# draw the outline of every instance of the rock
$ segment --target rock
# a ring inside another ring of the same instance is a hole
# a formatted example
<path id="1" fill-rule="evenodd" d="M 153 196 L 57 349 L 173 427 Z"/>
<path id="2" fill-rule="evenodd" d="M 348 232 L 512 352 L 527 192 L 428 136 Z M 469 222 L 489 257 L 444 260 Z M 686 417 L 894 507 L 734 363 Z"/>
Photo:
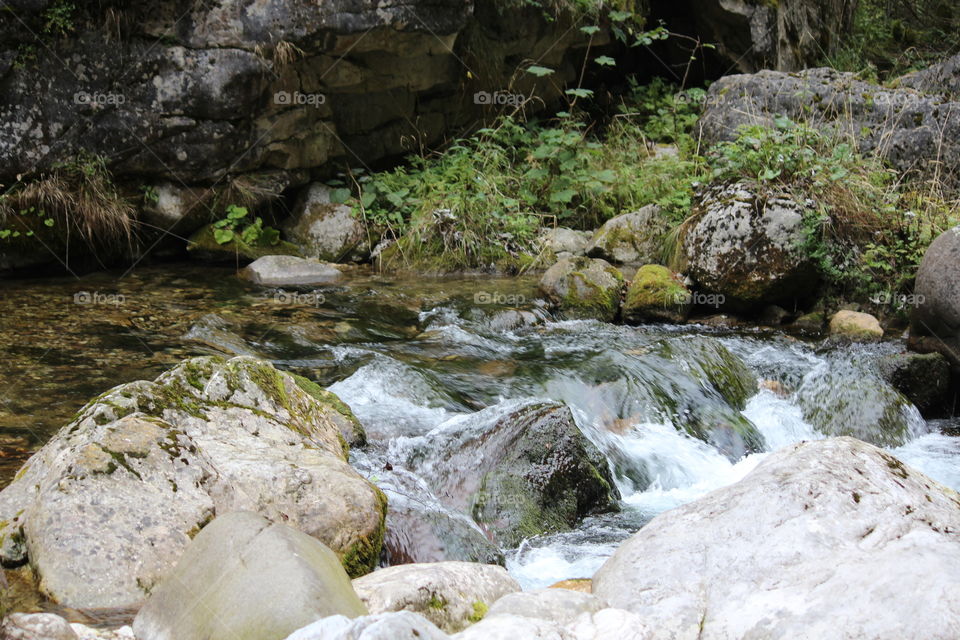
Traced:
<path id="1" fill-rule="evenodd" d="M 585 593 L 592 593 L 592 579 L 569 579 L 567 580 L 563 580 L 549 586 L 549 588 L 556 589 L 565 589 Z"/>
<path id="2" fill-rule="evenodd" d="M 215 516 L 238 510 L 251 510 L 299 529 L 332 547 L 352 576 L 371 571 L 378 561 L 383 538 L 386 501 L 383 493 L 348 466 L 341 428 L 330 416 L 341 411 L 312 394 L 309 386 L 261 361 L 249 357 L 221 358 L 205 357 L 185 361 L 153 382 L 139 381 L 122 385 L 97 397 L 25 464 L 14 481 L 0 493 L 0 559 L 14 564 L 28 559 L 39 575 L 41 589 L 59 603 L 76 608 L 135 606 L 168 575 L 190 539 Z"/>
<path id="3" fill-rule="evenodd" d="M 4 640 L 78 640 L 78 636 L 64 618 L 52 613 L 14 613 L 4 618 L 0 628 L 0 637 Z"/>
<path id="4" fill-rule="evenodd" d="M 494 314 L 486 321 L 490 329 L 498 331 L 511 331 L 544 324 L 546 314 L 541 311 L 533 311 L 517 309 L 505 309 Z"/>
<path id="5" fill-rule="evenodd" d="M 648 640 L 657 637 L 653 629 L 640 616 L 622 609 L 606 608 L 594 613 L 583 613 L 567 628 L 577 640 L 606 640 L 612 638 L 627 640 Z"/>
<path id="6" fill-rule="evenodd" d="M 565 316 L 572 318 L 586 319 L 593 318 L 608 322 L 616 318 L 625 279 L 619 271 L 604 260 L 580 257 L 561 259 L 544 273 L 539 284 L 540 289 L 553 305 L 558 306 Z"/>
<path id="7" fill-rule="evenodd" d="M 131 626 L 124 626 L 117 629 L 110 630 L 93 628 L 82 624 L 74 623 L 70 626 L 74 631 L 80 640 L 136 640 Z"/>
<path id="8" fill-rule="evenodd" d="M 955 532 L 960 531 L 960 495 L 907 467 L 887 452 L 849 437 L 795 444 L 771 454 L 742 481 L 660 515 L 623 544 L 594 576 L 594 592 L 615 607 L 634 612 L 661 638 L 816 638 L 831 637 L 893 639 L 906 637 L 952 637 L 960 616 L 960 552 Z M 937 615 L 915 616 L 920 609 Z"/>
<path id="9" fill-rule="evenodd" d="M 778 305 L 768 305 L 762 309 L 758 318 L 758 322 L 764 325 L 771 326 L 780 326 L 786 322 L 790 317 L 790 313 Z"/>
<path id="10" fill-rule="evenodd" d="M 514 615 L 553 621 L 563 626 L 569 626 L 583 613 L 593 614 L 609 606 L 604 601 L 590 594 L 562 589 L 542 589 L 533 591 L 508 594 L 496 601 L 487 613 L 486 618 L 502 615 Z"/>
<path id="11" fill-rule="evenodd" d="M 923 93 L 940 95 L 955 101 L 960 97 L 960 55 L 955 55 L 941 62 L 921 70 L 910 73 L 898 79 L 896 85 L 902 88 L 911 88 Z"/>
<path id="12" fill-rule="evenodd" d="M 415 468 L 433 489 L 438 498 L 450 507 L 470 514 L 500 547 L 516 547 L 524 538 L 546 532 L 567 530 L 586 515 L 615 509 L 618 496 L 608 464 L 602 454 L 579 430 L 568 407 L 557 403 L 530 402 L 508 402 L 485 409 L 462 420 L 448 421 L 422 438 L 431 445 L 413 449 L 406 467 Z"/>
<path id="13" fill-rule="evenodd" d="M 587 256 L 604 259 L 614 264 L 655 264 L 660 262 L 665 238 L 671 227 L 669 220 L 663 215 L 658 205 L 647 205 L 638 211 L 617 216 L 605 222 L 595 233 L 586 249 Z"/>
<path id="14" fill-rule="evenodd" d="M 826 317 L 824 313 L 820 311 L 816 311 L 802 315 L 793 322 L 791 327 L 801 331 L 818 334 L 822 332 L 826 323 Z"/>
<path id="15" fill-rule="evenodd" d="M 622 315 L 625 320 L 631 322 L 641 322 L 645 320 L 659 320 L 676 323 L 683 323 L 689 313 L 693 296 L 678 276 L 665 267 L 658 265 L 645 265 L 638 270 L 628 288 L 622 310 Z"/>
<path id="16" fill-rule="evenodd" d="M 258 285 L 277 287 L 288 286 L 315 286 L 335 284 L 341 280 L 343 275 L 335 266 L 311 260 L 288 255 L 269 255 L 257 259 L 242 270 L 240 275 Z"/>
<path id="17" fill-rule="evenodd" d="M 556 227 L 542 232 L 539 239 L 539 245 L 542 250 L 553 256 L 576 257 L 585 255 L 592 233 L 588 231 L 580 231 L 562 227 Z"/>
<path id="18" fill-rule="evenodd" d="M 321 183 L 314 183 L 302 194 L 295 207 L 292 216 L 283 226 L 284 232 L 292 241 L 300 246 L 303 255 L 329 262 L 362 262 L 370 257 L 371 246 L 366 227 L 350 206 L 331 202 L 331 188 Z"/>
<path id="19" fill-rule="evenodd" d="M 726 61 L 723 66 L 728 74 L 734 67 L 742 72 L 750 72 L 762 69 L 778 69 L 784 71 L 800 70 L 818 63 L 838 47 L 851 29 L 856 3 L 852 0 L 827 0 L 811 3 L 800 0 L 779 0 L 775 2 L 731 2 L 723 0 L 711 0 L 703 2 L 682 2 L 676 9 L 676 16 L 683 15 L 692 23 L 692 29 L 706 41 L 717 44 L 717 51 Z"/>
<path id="20" fill-rule="evenodd" d="M 448 640 L 449 636 L 441 631 L 436 626 L 419 614 L 407 611 L 401 611 L 365 616 L 353 619 L 342 616 L 332 616 L 317 621 L 288 636 L 285 640 L 442 640 Z"/>
<path id="21" fill-rule="evenodd" d="M 911 402 L 879 376 L 874 368 L 863 363 L 834 361 L 828 368 L 815 370 L 805 376 L 795 398 L 803 412 L 804 419 L 822 433 L 829 436 L 852 436 L 879 446 L 900 446 L 910 439 L 927 431 L 926 423 Z"/>
<path id="22" fill-rule="evenodd" d="M 711 85 L 705 101 L 706 107 L 700 122 L 701 135 L 708 144 L 736 138 L 738 128 L 744 125 L 774 126 L 774 116 L 784 116 L 813 126 L 826 133 L 856 140 L 860 153 L 879 155 L 901 173 L 926 178 L 935 177 L 949 195 L 960 187 L 960 137 L 952 133 L 960 130 L 960 105 L 942 96 L 927 95 L 909 88 L 892 89 L 862 81 L 854 73 L 845 73 L 823 68 L 791 73 L 763 71 L 754 74 L 725 76 Z"/>
<path id="23" fill-rule="evenodd" d="M 886 356 L 879 361 L 879 370 L 882 377 L 916 406 L 922 414 L 926 415 L 931 412 L 941 412 L 949 407 L 951 375 L 949 361 L 940 353 L 921 354 L 906 353 Z"/>
<path id="24" fill-rule="evenodd" d="M 505 596 L 520 591 L 520 585 L 500 566 L 461 562 L 441 562 L 424 564 L 407 564 L 384 568 L 354 580 L 353 588 L 372 614 L 394 611 L 412 611 L 420 614 L 444 631 L 451 633 L 459 631 L 478 619 L 495 603 Z"/>
<path id="25" fill-rule="evenodd" d="M 198 188 L 191 188 L 169 182 L 163 182 L 150 186 L 150 193 L 153 197 L 146 197 L 142 215 L 146 221 L 163 231 L 175 231 L 180 234 L 191 233 L 216 216 L 210 208 L 208 201 L 211 195 L 209 190 Z"/>
<path id="26" fill-rule="evenodd" d="M 691 217 L 681 226 L 681 255 L 678 270 L 685 273 L 705 290 L 722 295 L 728 305 L 747 308 L 773 303 L 792 303 L 799 298 L 806 298 L 813 292 L 817 279 L 815 270 L 802 247 L 806 238 L 803 221 L 809 207 L 807 203 L 800 201 L 785 189 L 748 183 L 710 185 L 699 193 Z"/>
<path id="27" fill-rule="evenodd" d="M 199 259 L 217 262 L 245 262 L 254 261 L 262 257 L 280 255 L 299 256 L 299 248 L 288 242 L 281 240 L 274 244 L 263 240 L 253 244 L 249 244 L 238 238 L 223 244 L 218 243 L 214 235 L 214 228 L 211 223 L 202 227 L 189 237 L 187 247 L 188 252 Z"/>
<path id="28" fill-rule="evenodd" d="M 955 370 L 960 370 L 960 227 L 955 227 L 939 236 L 928 248 L 921 262 L 914 290 L 919 303 L 911 316 L 911 347 L 925 352 L 936 351 L 947 357 Z"/>
<path id="29" fill-rule="evenodd" d="M 134 620 L 133 628 L 137 637 L 153 640 L 178 640 L 184 638 L 204 638 L 210 640 L 279 640 L 316 619 L 332 615 L 363 616 L 367 611 L 355 593 L 337 555 L 315 538 L 282 524 L 272 523 L 258 514 L 247 512 L 233 512 L 219 517 L 201 531 L 186 549 L 176 567 L 153 592 Z"/>
<path id="30" fill-rule="evenodd" d="M 505 614 L 498 616 L 484 619 L 453 636 L 453 640 L 516 640 L 520 638 L 527 640 L 577 640 L 573 635 L 556 622 L 512 614 Z"/>
<path id="31" fill-rule="evenodd" d="M 842 310 L 836 313 L 830 318 L 829 329 L 831 336 L 836 336 L 862 342 L 871 342 L 880 340 L 883 336 L 883 331 L 877 319 L 870 314 L 852 311 Z"/>

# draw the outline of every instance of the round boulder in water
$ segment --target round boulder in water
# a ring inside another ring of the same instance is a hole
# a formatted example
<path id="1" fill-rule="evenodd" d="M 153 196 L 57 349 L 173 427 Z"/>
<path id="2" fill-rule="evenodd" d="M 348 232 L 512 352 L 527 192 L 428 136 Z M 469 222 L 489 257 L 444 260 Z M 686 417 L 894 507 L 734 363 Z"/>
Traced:
<path id="1" fill-rule="evenodd" d="M 259 258 L 241 271 L 241 276 L 258 285 L 278 287 L 285 286 L 314 286 L 335 284 L 342 279 L 342 274 L 335 266 L 294 256 L 282 255 L 271 255 Z"/>
<path id="2" fill-rule="evenodd" d="M 550 301 L 555 305 L 568 317 L 576 319 L 596 319 L 609 322 L 615 319 L 619 310 L 621 294 L 625 281 L 620 271 L 604 260 L 581 257 L 561 259 L 544 273 L 539 284 L 540 289 Z"/>
<path id="3" fill-rule="evenodd" d="M 871 342 L 880 340 L 883 336 L 883 330 L 877 318 L 869 314 L 847 310 L 841 310 L 832 316 L 829 323 L 829 329 L 830 335 L 855 341 L 864 342 Z"/>
<path id="4" fill-rule="evenodd" d="M 617 216 L 605 222 L 597 231 L 591 240 L 586 250 L 588 256 L 607 260 L 615 264 L 641 264 L 658 262 L 663 249 L 663 241 L 670 229 L 669 220 L 662 214 L 659 205 L 648 205 L 637 211 Z"/>
<path id="5" fill-rule="evenodd" d="M 682 225 L 680 235 L 681 250 L 679 270 L 687 274 L 704 289 L 724 296 L 725 302 L 733 306 L 754 308 L 771 303 L 790 303 L 810 296 L 817 279 L 816 271 L 803 247 L 807 238 L 804 227 L 804 218 L 809 205 L 786 190 L 746 182 L 712 185 L 699 193 L 692 217 Z"/>
<path id="6" fill-rule="evenodd" d="M 658 265 L 645 265 L 637 271 L 627 290 L 622 312 L 625 321 L 640 322 L 646 320 L 660 320 L 677 323 L 683 322 L 689 313 L 692 300 L 692 295 L 680 278 L 665 267 Z"/>

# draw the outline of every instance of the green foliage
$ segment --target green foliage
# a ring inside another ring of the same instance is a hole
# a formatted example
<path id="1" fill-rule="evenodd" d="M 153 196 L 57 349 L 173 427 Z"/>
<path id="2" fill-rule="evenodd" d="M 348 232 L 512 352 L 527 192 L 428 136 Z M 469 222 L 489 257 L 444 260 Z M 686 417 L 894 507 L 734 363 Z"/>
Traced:
<path id="1" fill-rule="evenodd" d="M 249 211 L 246 207 L 242 207 L 235 205 L 229 205 L 226 210 L 225 217 L 212 225 L 214 238 L 218 244 L 225 245 L 235 240 L 246 245 L 273 246 L 278 244 L 280 240 L 280 234 L 278 230 L 268 226 L 264 227 L 262 218 L 256 217 L 252 221 L 248 219 Z"/>
<path id="2" fill-rule="evenodd" d="M 804 222 L 807 239 L 805 248 L 826 279 L 828 296 L 864 300 L 879 294 L 890 295 L 908 293 L 926 247 L 937 235 L 955 224 L 952 205 L 929 191 L 918 191 L 923 185 L 902 183 L 878 158 L 861 156 L 850 141 L 829 136 L 805 125 L 779 117 L 774 128 L 744 127 L 736 141 L 718 144 L 708 155 L 712 178 L 719 181 L 747 181 L 788 187 L 792 193 L 808 198 L 813 207 Z"/>
<path id="3" fill-rule="evenodd" d="M 859 0 L 854 17 L 853 31 L 836 53 L 824 61 L 827 65 L 840 70 L 858 72 L 870 79 L 880 80 L 895 77 L 930 64 L 960 51 L 960 6 L 953 0 Z"/>
<path id="4" fill-rule="evenodd" d="M 43 15 L 44 23 L 42 29 L 43 34 L 51 36 L 55 36 L 64 37 L 70 34 L 75 28 L 74 21 L 74 17 L 76 6 L 73 4 L 64 0 L 57 0 L 47 8 Z"/>

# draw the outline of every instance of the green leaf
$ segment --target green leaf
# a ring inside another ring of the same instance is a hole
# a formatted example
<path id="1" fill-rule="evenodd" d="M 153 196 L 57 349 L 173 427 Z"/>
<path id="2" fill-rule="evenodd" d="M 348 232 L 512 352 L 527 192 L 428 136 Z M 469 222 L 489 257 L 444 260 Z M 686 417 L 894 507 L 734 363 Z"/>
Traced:
<path id="1" fill-rule="evenodd" d="M 565 94 L 574 96 L 578 98 L 589 98 L 593 96 L 593 91 L 589 89 L 581 88 L 573 88 L 565 90 Z"/>
<path id="2" fill-rule="evenodd" d="M 213 231 L 215 241 L 220 245 L 226 244 L 232 241 L 235 235 L 233 231 L 228 229 L 214 229 L 214 233 Z"/>
<path id="3" fill-rule="evenodd" d="M 616 61 L 612 57 L 606 56 L 599 56 L 593 61 L 597 64 L 604 66 L 616 66 Z"/>
<path id="4" fill-rule="evenodd" d="M 52 218 L 48 218 L 44 220 L 44 222 L 45 226 L 49 227 L 53 227 L 55 224 L 55 220 Z"/>
<path id="5" fill-rule="evenodd" d="M 616 22 L 622 22 L 626 20 L 632 16 L 631 12 L 621 11 L 612 11 L 608 14 L 611 21 Z"/>
<path id="6" fill-rule="evenodd" d="M 552 192 L 549 198 L 549 202 L 554 203 L 560 203 L 567 204 L 571 202 L 576 195 L 576 191 L 572 189 L 563 189 L 563 190 Z"/>
<path id="7" fill-rule="evenodd" d="M 580 31 L 588 35 L 593 35 L 600 31 L 600 28 L 597 26 L 591 25 L 580 27 Z"/>
<path id="8" fill-rule="evenodd" d="M 333 189 L 330 193 L 330 199 L 332 203 L 337 204 L 342 204 L 346 202 L 350 197 L 351 193 L 350 189 L 346 188 L 339 188 Z"/>
<path id="9" fill-rule="evenodd" d="M 365 209 L 370 207 L 374 203 L 376 199 L 376 195 L 373 191 L 367 190 L 362 193 L 360 200 L 361 204 Z"/>
<path id="10" fill-rule="evenodd" d="M 529 73 L 537 77 L 543 77 L 554 73 L 554 70 L 546 67 L 536 65 L 532 65 L 525 70 Z"/>
<path id="11" fill-rule="evenodd" d="M 271 227 L 267 227 L 262 230 L 260 241 L 261 239 L 261 244 L 273 246 L 279 244 L 280 240 L 280 230 Z"/>

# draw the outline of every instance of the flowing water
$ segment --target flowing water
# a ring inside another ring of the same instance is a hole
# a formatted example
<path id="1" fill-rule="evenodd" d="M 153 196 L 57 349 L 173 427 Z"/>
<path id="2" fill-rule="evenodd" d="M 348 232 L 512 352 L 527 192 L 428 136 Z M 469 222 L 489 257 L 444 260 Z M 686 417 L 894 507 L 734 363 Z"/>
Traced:
<path id="1" fill-rule="evenodd" d="M 6 483 L 24 458 L 71 418 L 86 401 L 116 384 L 155 376 L 185 357 L 212 353 L 260 356 L 327 386 L 349 404 L 368 432 L 370 446 L 352 453 L 352 463 L 386 492 L 392 506 L 440 516 L 470 534 L 480 531 L 467 515 L 450 511 L 417 473 L 413 452 L 452 445 L 451 433 L 481 432 L 506 413 L 533 399 L 552 399 L 569 405 L 580 429 L 608 458 L 622 497 L 620 512 L 586 518 L 573 530 L 527 539 L 518 548 L 503 550 L 508 569 L 528 589 L 568 578 L 589 577 L 623 540 L 656 515 L 740 479 L 772 451 L 793 443 L 839 433 L 853 435 L 886 446 L 908 463 L 951 487 L 960 488 L 960 440 L 952 423 L 928 423 L 875 374 L 872 361 L 903 349 L 896 341 L 873 346 L 833 347 L 770 330 L 658 325 L 631 327 L 557 319 L 536 301 L 534 278 L 391 279 L 358 272 L 344 286 L 297 292 L 258 289 L 238 281 L 231 269 L 172 265 L 138 270 L 118 280 L 117 274 L 5 282 L 0 299 L 0 338 L 5 353 L 0 368 L 0 474 Z"/>

